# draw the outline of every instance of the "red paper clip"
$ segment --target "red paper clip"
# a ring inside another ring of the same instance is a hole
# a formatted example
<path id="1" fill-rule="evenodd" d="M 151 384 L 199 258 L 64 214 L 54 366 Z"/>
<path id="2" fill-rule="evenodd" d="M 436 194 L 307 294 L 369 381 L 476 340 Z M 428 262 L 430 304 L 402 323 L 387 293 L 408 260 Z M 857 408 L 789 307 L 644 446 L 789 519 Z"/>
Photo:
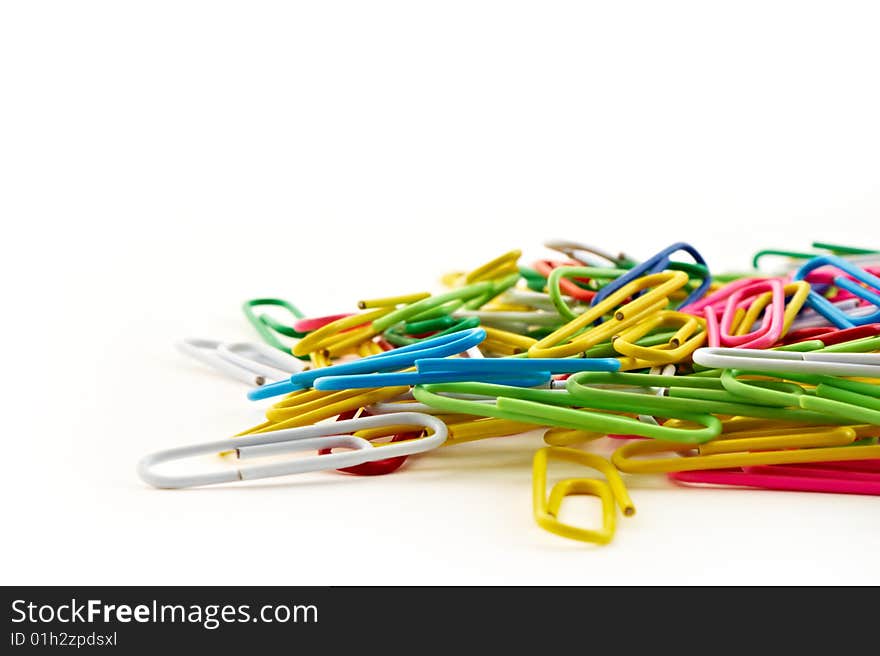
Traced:
<path id="1" fill-rule="evenodd" d="M 832 345 L 855 340 L 880 335 L 880 323 L 872 323 L 845 329 L 837 329 L 832 326 L 822 326 L 802 328 L 790 332 L 780 343 L 789 344 L 812 340 L 821 340 L 826 347 Z"/>
<path id="2" fill-rule="evenodd" d="M 338 471 L 360 476 L 373 476 L 389 474 L 400 468 L 406 460 L 407 456 L 396 457 L 362 463 L 351 467 L 341 468 L 336 471 Z M 401 433 L 393 435 L 391 442 L 398 442 L 419 437 L 419 433 Z M 353 419 L 358 412 L 354 410 L 350 410 L 342 413 L 335 419 L 338 421 Z M 319 449 L 319 455 L 326 455 L 332 453 L 332 448 Z"/>
<path id="3" fill-rule="evenodd" d="M 302 333 L 312 332 L 334 321 L 342 319 L 352 315 L 352 313 L 339 314 L 320 317 L 299 319 L 293 322 L 292 327 L 295 331 Z"/>
<path id="4" fill-rule="evenodd" d="M 559 283 L 560 290 L 566 295 L 582 301 L 591 301 L 597 292 L 582 288 L 573 281 L 575 280 L 585 283 L 589 282 L 589 278 L 578 277 L 573 279 L 560 278 Z M 533 266 L 535 270 L 543 276 L 548 277 L 553 270 L 559 267 L 575 266 L 579 267 L 583 265 L 573 262 L 560 262 L 548 260 L 540 260 L 535 262 Z"/>

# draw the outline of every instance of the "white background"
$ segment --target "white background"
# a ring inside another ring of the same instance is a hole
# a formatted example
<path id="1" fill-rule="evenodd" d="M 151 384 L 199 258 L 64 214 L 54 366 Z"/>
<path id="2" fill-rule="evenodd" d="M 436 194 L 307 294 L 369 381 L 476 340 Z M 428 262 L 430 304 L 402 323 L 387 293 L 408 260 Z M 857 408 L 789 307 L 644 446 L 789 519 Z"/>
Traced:
<path id="1" fill-rule="evenodd" d="M 759 247 L 807 247 L 813 238 L 879 246 L 880 154 L 880 17 L 873 3 L 749 2 L 730 3 L 390 2 L 9 2 L 0 8 L 0 215 L 3 219 L 3 453 L 0 570 L 3 583 L 183 584 L 504 583 L 880 583 L 880 509 L 873 497 L 673 488 L 660 477 L 629 480 L 638 515 L 620 522 L 614 544 L 601 549 L 567 541 L 540 530 L 530 516 L 530 457 L 541 440 L 533 435 L 454 447 L 420 458 L 392 477 L 362 480 L 330 473 L 241 486 L 173 492 L 148 489 L 135 476 L 136 459 L 154 449 L 226 437 L 260 420 L 260 407 L 244 399 L 245 389 L 180 356 L 171 345 L 184 335 L 253 339 L 238 306 L 247 297 L 276 295 L 291 299 L 311 315 L 351 310 L 359 297 L 433 289 L 444 270 L 470 268 L 515 246 L 535 257 L 547 237 L 576 239 L 643 257 L 678 239 L 693 242 L 716 270 L 744 268 Z M 571 520 L 596 521 L 595 506 L 572 504 Z"/>

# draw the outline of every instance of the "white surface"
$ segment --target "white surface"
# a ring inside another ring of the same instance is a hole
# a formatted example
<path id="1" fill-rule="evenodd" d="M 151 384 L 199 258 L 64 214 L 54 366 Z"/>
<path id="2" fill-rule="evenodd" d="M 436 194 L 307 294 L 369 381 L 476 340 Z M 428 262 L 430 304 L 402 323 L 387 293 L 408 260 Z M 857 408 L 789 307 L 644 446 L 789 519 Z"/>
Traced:
<path id="1" fill-rule="evenodd" d="M 744 267 L 758 247 L 806 247 L 812 238 L 877 246 L 880 203 L 880 88 L 876 83 L 878 9 L 871 3 L 632 3 L 469 2 L 400 3 L 4 3 L 0 12 L 0 212 L 3 219 L 4 466 L 0 574 L 3 583 L 185 584 L 502 583 L 880 583 L 880 519 L 876 498 L 814 494 L 677 489 L 656 478 L 630 481 L 637 516 L 622 520 L 612 546 L 592 549 L 543 532 L 530 518 L 530 459 L 537 437 L 507 438 L 442 450 L 380 480 L 330 474 L 181 492 L 148 490 L 135 476 L 135 461 L 151 450 L 221 438 L 259 421 L 261 406 L 246 402 L 244 387 L 175 352 L 173 343 L 188 334 L 235 340 L 254 338 L 237 306 L 256 295 L 283 295 L 313 315 L 348 310 L 358 298 L 431 288 L 444 270 L 470 267 L 512 247 L 535 249 L 544 238 L 572 238 L 643 257 L 680 238 L 693 242 L 715 268 Z"/>

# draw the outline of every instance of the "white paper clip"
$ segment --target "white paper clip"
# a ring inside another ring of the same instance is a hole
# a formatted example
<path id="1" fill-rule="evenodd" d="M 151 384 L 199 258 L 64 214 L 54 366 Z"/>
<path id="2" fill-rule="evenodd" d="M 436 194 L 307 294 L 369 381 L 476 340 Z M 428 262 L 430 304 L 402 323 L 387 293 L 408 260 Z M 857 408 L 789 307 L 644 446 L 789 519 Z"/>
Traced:
<path id="1" fill-rule="evenodd" d="M 352 467 L 368 462 L 429 451 L 443 444 L 447 438 L 447 427 L 441 420 L 429 415 L 415 412 L 402 412 L 395 414 L 365 417 L 317 425 L 287 429 L 165 450 L 145 456 L 138 464 L 138 474 L 145 483 L 160 488 L 179 488 L 217 484 Z M 195 474 L 167 475 L 157 473 L 153 470 L 158 465 L 191 457 L 233 451 L 238 460 L 316 450 L 346 448 L 344 452 L 309 456 L 247 467 L 226 468 L 218 471 Z M 370 428 L 403 425 L 420 427 L 429 431 L 427 436 L 376 446 L 366 439 L 352 435 L 342 434 Z"/>
<path id="2" fill-rule="evenodd" d="M 292 374 L 305 370 L 306 363 L 267 344 L 245 342 L 227 343 L 201 338 L 188 338 L 177 344 L 178 350 L 237 380 L 253 386 L 257 386 L 286 379 Z"/>
<path id="3" fill-rule="evenodd" d="M 767 351 L 736 348 L 706 347 L 694 350 L 693 359 L 695 363 L 712 368 L 729 368 L 750 371 L 782 373 L 786 372 L 846 376 L 880 377 L 880 353 L 831 353 L 815 352 Z"/>

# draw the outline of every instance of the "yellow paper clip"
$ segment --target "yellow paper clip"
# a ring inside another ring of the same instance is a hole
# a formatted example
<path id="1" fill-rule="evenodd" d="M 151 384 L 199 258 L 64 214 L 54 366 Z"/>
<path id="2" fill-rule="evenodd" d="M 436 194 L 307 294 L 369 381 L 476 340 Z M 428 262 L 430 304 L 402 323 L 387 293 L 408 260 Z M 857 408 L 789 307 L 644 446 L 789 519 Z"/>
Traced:
<path id="1" fill-rule="evenodd" d="M 266 411 L 267 421 L 240 433 L 238 436 L 304 426 L 336 416 L 344 412 L 361 408 L 374 403 L 387 400 L 408 391 L 408 387 L 390 387 L 364 390 L 360 389 L 329 392 L 314 390 L 304 390 L 293 393 Z"/>
<path id="2" fill-rule="evenodd" d="M 648 315 L 666 308 L 670 292 L 685 286 L 689 280 L 687 274 L 679 271 L 669 271 L 644 276 L 630 282 L 552 333 L 535 343 L 529 350 L 529 356 L 545 358 L 572 356 L 609 339 L 643 319 Z M 610 313 L 612 317 L 597 326 L 589 327 L 593 322 Z M 631 296 L 647 289 L 651 289 L 634 300 L 626 302 Z"/>
<path id="3" fill-rule="evenodd" d="M 621 359 L 621 370 L 625 370 L 650 366 L 680 363 L 690 356 L 695 350 L 705 344 L 707 335 L 705 318 L 669 310 L 663 310 L 642 319 L 638 324 L 623 331 L 612 339 L 612 345 L 617 352 L 626 357 Z M 634 342 L 660 328 L 673 328 L 679 328 L 666 344 L 649 347 L 639 346 Z"/>
<path id="4" fill-rule="evenodd" d="M 608 461 L 594 454 L 563 447 L 545 447 L 536 452 L 533 462 L 533 506 L 535 521 L 545 530 L 570 539 L 606 545 L 613 537 L 616 526 L 615 501 L 625 516 L 633 516 L 635 509 L 620 475 Z M 564 497 L 578 494 L 594 495 L 602 501 L 603 517 L 602 528 L 598 530 L 581 528 L 560 522 L 558 516 Z M 564 479 L 553 485 L 548 498 L 546 490 L 547 467 L 549 458 L 577 463 L 597 470 L 604 474 L 608 482 L 589 478 Z"/>
<path id="5" fill-rule="evenodd" d="M 880 458 L 880 445 L 851 446 L 860 434 L 876 432 L 878 427 L 856 426 L 831 426 L 773 429 L 754 432 L 749 436 L 746 432 L 735 433 L 737 439 L 726 440 L 720 439 L 707 444 L 693 455 L 693 446 L 654 440 L 633 441 L 617 449 L 612 455 L 612 461 L 619 470 L 630 473 L 660 473 L 709 469 L 722 469 L 766 465 L 867 459 Z M 677 455 L 658 458 L 635 458 L 660 453 L 673 453 Z"/>
<path id="6" fill-rule="evenodd" d="M 732 326 L 732 334 L 736 336 L 747 335 L 754 325 L 763 315 L 764 310 L 773 298 L 773 292 L 765 292 L 755 297 L 743 314 L 741 307 L 737 309 Z M 783 317 L 782 336 L 787 334 L 794 320 L 806 301 L 811 288 L 807 281 L 797 281 L 786 284 L 783 288 L 783 293 L 789 300 L 785 307 Z"/>

